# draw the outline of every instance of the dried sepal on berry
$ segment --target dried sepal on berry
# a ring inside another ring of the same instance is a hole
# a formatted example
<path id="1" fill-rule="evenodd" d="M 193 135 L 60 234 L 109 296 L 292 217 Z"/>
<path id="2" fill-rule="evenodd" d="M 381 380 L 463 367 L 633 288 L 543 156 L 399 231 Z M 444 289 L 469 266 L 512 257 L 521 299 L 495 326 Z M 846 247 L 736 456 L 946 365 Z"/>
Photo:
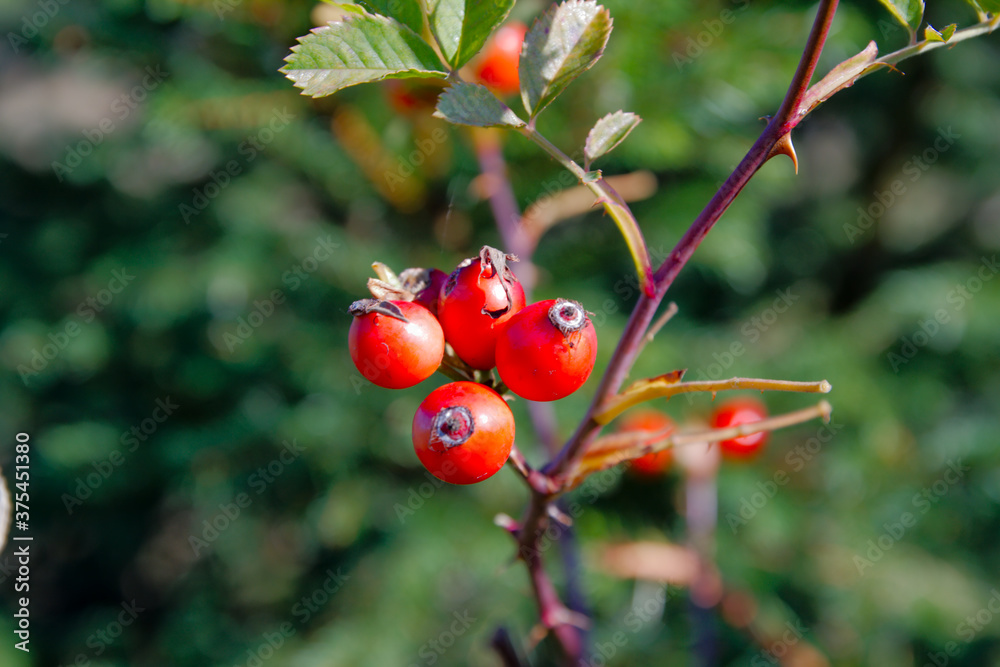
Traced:
<path id="1" fill-rule="evenodd" d="M 403 313 L 399 306 L 388 300 L 378 299 L 361 299 L 352 303 L 348 310 L 351 315 L 355 317 L 360 317 L 372 313 L 379 313 L 399 320 L 403 322 L 409 323 L 410 321 Z"/>
<path id="2" fill-rule="evenodd" d="M 371 265 L 377 276 L 367 280 L 367 288 L 375 299 L 398 301 L 416 301 L 436 314 L 437 300 L 441 285 L 448 275 L 436 268 L 427 269 L 420 267 L 408 268 L 397 274 L 386 264 L 376 261 Z"/>

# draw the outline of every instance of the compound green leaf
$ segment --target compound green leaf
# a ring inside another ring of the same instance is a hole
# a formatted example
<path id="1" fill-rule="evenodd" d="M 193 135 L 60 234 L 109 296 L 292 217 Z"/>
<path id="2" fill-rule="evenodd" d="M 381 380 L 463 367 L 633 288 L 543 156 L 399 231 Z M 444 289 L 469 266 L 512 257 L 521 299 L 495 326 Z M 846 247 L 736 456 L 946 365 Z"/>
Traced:
<path id="1" fill-rule="evenodd" d="M 485 86 L 463 82 L 452 85 L 440 96 L 434 115 L 454 124 L 482 127 L 502 127 L 515 128 L 524 126 L 525 122 L 491 92 Z"/>
<path id="2" fill-rule="evenodd" d="M 526 36 L 519 65 L 522 98 L 529 116 L 533 118 L 549 104 L 577 77 L 592 66 L 602 55 L 612 29 L 612 20 L 608 11 L 592 0 L 569 0 L 553 7 L 535 21 Z"/>
<path id="3" fill-rule="evenodd" d="M 456 70 L 470 60 L 481 48 L 491 33 L 507 16 L 515 4 L 515 0 L 427 0 L 430 28 L 448 64 Z"/>
<path id="4" fill-rule="evenodd" d="M 344 19 L 316 29 L 299 39 L 280 71 L 307 95 L 314 97 L 326 96 L 350 86 L 391 78 L 432 77 L 443 78 L 447 76 L 438 57 L 430 46 L 409 28 L 393 18 L 371 14 L 356 5 L 338 5 L 349 14 Z"/>

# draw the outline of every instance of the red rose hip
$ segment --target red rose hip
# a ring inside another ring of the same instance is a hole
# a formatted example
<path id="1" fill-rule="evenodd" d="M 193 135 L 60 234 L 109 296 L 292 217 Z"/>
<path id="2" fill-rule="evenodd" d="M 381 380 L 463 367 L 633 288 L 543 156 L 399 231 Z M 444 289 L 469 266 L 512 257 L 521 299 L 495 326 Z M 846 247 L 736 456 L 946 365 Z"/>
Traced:
<path id="1" fill-rule="evenodd" d="M 431 392 L 418 408 L 412 423 L 412 436 L 415 452 L 426 469 L 437 478 L 453 484 L 472 484 L 489 478 L 502 468 L 510 454 L 515 434 L 514 418 L 505 401 L 495 391 L 481 384 L 465 381 L 449 383 Z"/>
<path id="2" fill-rule="evenodd" d="M 557 299 L 539 302 L 525 308 L 511 318 L 501 331 L 496 350 L 497 369 L 505 385 L 519 397 L 536 401 L 549 401 L 561 399 L 577 390 L 588 378 L 596 362 L 597 344 L 596 332 L 582 305 L 574 301 Z"/>
<path id="3" fill-rule="evenodd" d="M 487 370 L 494 367 L 496 344 L 500 327 L 525 306 L 524 290 L 505 262 L 516 258 L 484 245 L 479 257 L 464 260 L 449 277 L 442 289 L 437 313 L 447 341 L 462 360 L 474 369 Z"/>
<path id="4" fill-rule="evenodd" d="M 416 303 L 404 301 L 380 301 L 373 299 L 363 299 L 352 304 L 349 311 L 354 317 L 349 332 L 349 348 L 354 365 L 368 380 L 381 387 L 397 389 L 413 386 L 431 376 L 441 363 L 444 353 L 444 336 L 440 325 L 428 309 Z"/>
<path id="5" fill-rule="evenodd" d="M 519 58 L 527 28 L 525 24 L 513 21 L 498 29 L 486 45 L 475 71 L 478 80 L 502 96 L 517 93 L 519 89 Z"/>
<path id="6" fill-rule="evenodd" d="M 717 407 L 712 416 L 712 428 L 727 428 L 760 421 L 767 416 L 767 409 L 761 402 L 751 398 L 741 398 L 728 401 Z M 721 441 L 720 445 L 722 453 L 729 458 L 745 458 L 754 456 L 762 449 L 768 438 L 768 432 L 761 432 Z"/>
<path id="7" fill-rule="evenodd" d="M 673 429 L 675 425 L 672 419 L 662 413 L 655 410 L 640 410 L 626 415 L 618 432 L 660 432 Z M 648 477 L 660 475 L 668 469 L 672 458 L 670 449 L 657 452 L 652 452 L 632 461 L 631 470 L 637 474 Z"/>

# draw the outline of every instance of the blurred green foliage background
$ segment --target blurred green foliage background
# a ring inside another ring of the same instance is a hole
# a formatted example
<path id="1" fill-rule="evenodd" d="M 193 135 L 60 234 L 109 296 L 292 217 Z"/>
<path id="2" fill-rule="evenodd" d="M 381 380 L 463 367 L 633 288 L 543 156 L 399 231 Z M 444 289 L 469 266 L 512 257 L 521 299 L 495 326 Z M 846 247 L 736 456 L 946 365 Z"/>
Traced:
<path id="1" fill-rule="evenodd" d="M 6 0 L 0 14 L 0 418 L 0 462 L 10 477 L 16 432 L 31 435 L 31 654 L 15 650 L 12 546 L 0 560 L 5 613 L 0 614 L 0 665 L 498 665 L 487 641 L 501 622 L 523 641 L 537 619 L 526 576 L 494 514 L 519 515 L 527 495 L 510 470 L 471 488 L 432 485 L 412 452 L 408 428 L 416 405 L 443 377 L 394 393 L 361 381 L 346 351 L 349 302 L 362 296 L 371 261 L 445 269 L 499 238 L 475 184 L 479 170 L 466 133 L 418 113 L 394 113 L 383 85 L 361 86 L 312 103 L 276 72 L 294 39 L 322 21 L 326 9 L 300 0 Z M 1000 562 L 1000 334 L 1000 280 L 995 280 L 1000 232 L 1000 41 L 987 36 L 870 76 L 821 107 L 796 132 L 800 175 L 783 159 L 768 164 L 710 235 L 670 292 L 681 312 L 645 352 L 633 377 L 687 367 L 691 378 L 742 376 L 831 381 L 835 436 L 822 443 L 818 421 L 778 433 L 756 463 L 724 466 L 719 483 L 718 563 L 725 585 L 755 599 L 764 629 L 800 623 L 815 665 L 1000 665 Z M 782 98 L 815 9 L 804 2 L 674 3 L 606 0 L 616 25 L 605 57 L 540 118 L 540 131 L 572 154 L 597 116 L 621 108 L 640 113 L 644 123 L 601 166 L 606 174 L 654 171 L 659 191 L 633 206 L 651 246 L 662 258 L 736 163 Z M 635 606 L 655 588 L 610 576 L 601 565 L 602 545 L 633 540 L 684 541 L 681 485 L 674 475 L 653 482 L 615 475 L 575 495 L 586 508 L 576 525 L 595 643 L 606 645 L 620 631 L 628 639 L 608 664 L 693 664 L 692 623 L 685 592 L 671 589 L 664 607 L 636 622 Z M 537 252 L 539 298 L 572 297 L 601 313 L 599 370 L 607 361 L 634 297 L 628 253 L 611 221 L 596 211 L 562 223 L 544 236 Z M 823 72 L 875 39 L 883 52 L 906 45 L 906 35 L 873 0 L 842 6 L 820 68 Z M 558 167 L 519 136 L 505 140 L 512 182 L 522 207 L 557 186 Z M 719 665 L 777 665 L 757 636 L 717 615 Z M 429 136 L 446 137 L 393 191 L 384 177 Z M 571 433 L 594 388 L 596 375 L 584 389 L 555 406 L 562 436 Z M 942 1 L 927 8 L 933 26 L 976 21 L 968 5 Z M 710 396 L 662 405 L 677 421 L 698 421 L 710 411 Z M 517 403 L 520 445 L 534 463 L 544 458 Z M 811 396 L 767 395 L 773 413 L 806 406 Z M 761 506 L 755 494 L 780 471 L 789 479 Z M 513 15 L 528 22 L 544 4 L 521 0 Z M 550 664 L 554 649 L 543 642 L 532 664 Z M 782 314 L 771 309 L 780 291 L 793 301 Z"/>

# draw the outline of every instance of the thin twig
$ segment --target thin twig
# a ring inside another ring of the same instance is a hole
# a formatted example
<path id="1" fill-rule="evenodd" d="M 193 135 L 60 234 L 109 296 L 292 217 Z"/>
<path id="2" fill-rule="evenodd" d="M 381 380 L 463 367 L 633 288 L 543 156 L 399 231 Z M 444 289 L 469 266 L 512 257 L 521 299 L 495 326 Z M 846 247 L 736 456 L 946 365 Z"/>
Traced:
<path id="1" fill-rule="evenodd" d="M 750 423 L 719 429 L 707 429 L 677 433 L 670 429 L 651 432 L 624 432 L 605 436 L 595 441 L 572 470 L 567 475 L 563 488 L 573 488 L 587 476 L 650 453 L 683 446 L 701 445 L 793 426 L 818 418 L 828 421 L 832 413 L 832 407 L 825 399 L 813 406 Z"/>
<path id="2" fill-rule="evenodd" d="M 903 48 L 879 58 L 874 62 L 891 66 L 913 56 L 942 47 L 949 47 L 966 40 L 994 32 L 1000 25 L 1000 14 L 972 26 L 956 31 L 947 42 L 938 42 L 925 40 Z M 865 76 L 872 71 L 868 71 L 860 76 Z"/>
<path id="3" fill-rule="evenodd" d="M 523 455 L 515 444 L 512 447 L 508 460 L 521 477 L 525 480 L 529 487 L 538 494 L 546 495 L 550 495 L 554 493 L 558 490 L 551 478 L 531 468 L 527 463 Z"/>
<path id="4" fill-rule="evenodd" d="M 678 311 L 676 303 L 670 301 L 666 309 L 656 321 L 649 328 L 647 332 L 640 341 L 636 357 L 640 355 L 647 345 L 652 342 L 661 329 L 675 316 Z"/>
<path id="5" fill-rule="evenodd" d="M 787 413 L 766 418 L 755 422 L 745 423 L 730 427 L 673 433 L 668 429 L 656 432 L 625 432 L 606 436 L 596 441 L 586 453 L 584 459 L 603 457 L 610 453 L 645 453 L 661 451 L 668 448 L 722 441 L 766 431 L 772 431 L 803 423 L 818 418 L 828 421 L 832 414 L 832 407 L 828 401 L 823 400 L 812 406 Z M 628 446 L 629 441 L 639 443 L 649 441 L 649 445 Z"/>
<path id="6" fill-rule="evenodd" d="M 657 398 L 669 398 L 683 393 L 712 392 L 731 390 L 752 389 L 762 391 L 779 391 L 809 393 L 829 393 L 833 389 L 828 381 L 808 382 L 736 377 L 725 380 L 681 382 L 674 381 L 672 376 L 670 380 L 661 381 L 657 379 L 638 381 L 623 392 L 607 402 L 604 408 L 594 415 L 594 420 L 603 425 L 608 423 L 626 410 L 640 403 Z"/>

